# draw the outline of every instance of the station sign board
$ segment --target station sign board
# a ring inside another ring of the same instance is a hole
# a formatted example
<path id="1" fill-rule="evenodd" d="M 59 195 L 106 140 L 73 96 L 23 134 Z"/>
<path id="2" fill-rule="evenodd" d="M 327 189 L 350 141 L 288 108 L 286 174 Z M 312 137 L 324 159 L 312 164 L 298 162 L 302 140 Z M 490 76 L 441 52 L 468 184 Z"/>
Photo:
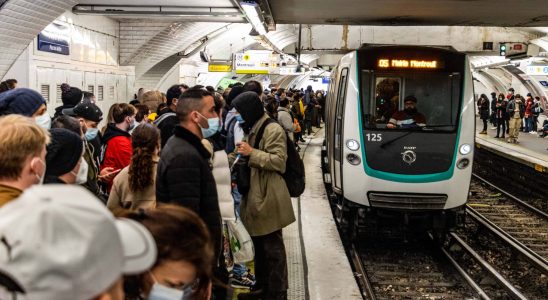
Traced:
<path id="1" fill-rule="evenodd" d="M 279 70 L 281 59 L 280 55 L 269 50 L 250 50 L 234 54 L 234 68 L 237 74 L 275 74 L 279 72 Z"/>
<path id="2" fill-rule="evenodd" d="M 232 64 L 228 63 L 220 64 L 222 63 L 209 63 L 208 68 L 208 72 L 231 72 L 232 70 Z"/>
<path id="3" fill-rule="evenodd" d="M 535 65 L 533 66 L 527 66 L 526 69 L 526 73 L 527 75 L 540 76 L 544 75 L 548 76 L 548 65 Z"/>
<path id="4" fill-rule="evenodd" d="M 37 37 L 37 50 L 47 52 L 59 54 L 64 55 L 70 55 L 70 34 L 71 32 L 69 26 L 57 22 L 53 22 L 46 27 Z"/>

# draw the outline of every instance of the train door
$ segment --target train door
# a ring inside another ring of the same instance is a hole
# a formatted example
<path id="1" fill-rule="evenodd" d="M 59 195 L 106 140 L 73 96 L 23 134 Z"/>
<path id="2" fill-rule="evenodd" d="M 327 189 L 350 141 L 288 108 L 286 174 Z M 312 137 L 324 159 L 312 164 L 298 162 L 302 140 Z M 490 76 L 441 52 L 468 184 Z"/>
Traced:
<path id="1" fill-rule="evenodd" d="M 334 169 L 333 167 L 334 175 L 333 181 L 335 189 L 342 190 L 342 175 L 344 132 L 343 124 L 344 122 L 344 112 L 346 96 L 346 89 L 349 69 L 346 67 L 341 70 L 339 82 L 336 93 L 336 105 L 335 109 L 334 136 L 333 146 L 334 150 Z"/>

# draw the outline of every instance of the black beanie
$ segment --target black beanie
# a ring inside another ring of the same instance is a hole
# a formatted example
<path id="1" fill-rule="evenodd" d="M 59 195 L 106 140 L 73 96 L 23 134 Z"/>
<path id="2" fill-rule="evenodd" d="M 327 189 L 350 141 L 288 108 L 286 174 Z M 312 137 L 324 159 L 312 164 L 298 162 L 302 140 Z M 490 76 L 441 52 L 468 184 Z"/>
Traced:
<path id="1" fill-rule="evenodd" d="M 237 96 L 232 102 L 232 106 L 239 112 L 243 119 L 245 123 L 240 124 L 245 133 L 250 133 L 251 129 L 260 118 L 265 114 L 263 105 L 257 93 L 249 91 L 248 92 L 244 92 Z"/>
<path id="2" fill-rule="evenodd" d="M 232 105 L 232 101 L 239 95 L 244 91 L 243 86 L 241 85 L 237 85 L 233 87 L 232 87 L 227 97 L 226 102 L 228 106 Z"/>
<path id="3" fill-rule="evenodd" d="M 74 107 L 75 106 L 83 100 L 83 94 L 81 90 L 77 88 L 73 87 L 71 87 L 67 84 L 62 84 L 61 87 L 61 96 L 63 105 L 66 106 Z"/>
<path id="4" fill-rule="evenodd" d="M 50 130 L 51 138 L 51 143 L 47 146 L 46 165 L 46 176 L 53 176 L 57 177 L 66 174 L 73 170 L 81 158 L 83 153 L 83 139 L 75 133 L 69 130 L 62 128 L 55 128 Z"/>

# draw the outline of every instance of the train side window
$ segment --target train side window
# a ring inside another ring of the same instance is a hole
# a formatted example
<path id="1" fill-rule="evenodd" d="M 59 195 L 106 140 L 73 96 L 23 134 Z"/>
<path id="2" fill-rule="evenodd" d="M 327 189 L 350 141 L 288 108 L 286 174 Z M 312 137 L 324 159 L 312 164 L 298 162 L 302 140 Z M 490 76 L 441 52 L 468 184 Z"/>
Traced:
<path id="1" fill-rule="evenodd" d="M 339 161 L 342 159 L 342 137 L 344 112 L 344 108 L 346 96 L 346 91 L 348 72 L 348 68 L 344 68 L 341 72 L 338 88 L 337 95 L 337 103 L 335 115 L 336 116 L 335 123 L 335 138 L 334 145 L 335 159 Z"/>

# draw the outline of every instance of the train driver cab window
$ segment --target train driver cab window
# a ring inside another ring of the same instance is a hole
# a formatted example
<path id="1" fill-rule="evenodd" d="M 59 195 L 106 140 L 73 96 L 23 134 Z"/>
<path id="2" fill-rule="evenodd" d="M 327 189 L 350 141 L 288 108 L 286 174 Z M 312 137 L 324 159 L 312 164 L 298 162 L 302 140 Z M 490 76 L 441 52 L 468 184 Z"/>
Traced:
<path id="1" fill-rule="evenodd" d="M 459 114 L 461 73 L 429 72 L 393 72 L 393 74 L 377 74 L 373 71 L 364 71 L 362 73 L 362 89 L 364 97 L 364 127 L 369 129 L 404 130 L 442 131 L 454 131 L 457 127 Z"/>

